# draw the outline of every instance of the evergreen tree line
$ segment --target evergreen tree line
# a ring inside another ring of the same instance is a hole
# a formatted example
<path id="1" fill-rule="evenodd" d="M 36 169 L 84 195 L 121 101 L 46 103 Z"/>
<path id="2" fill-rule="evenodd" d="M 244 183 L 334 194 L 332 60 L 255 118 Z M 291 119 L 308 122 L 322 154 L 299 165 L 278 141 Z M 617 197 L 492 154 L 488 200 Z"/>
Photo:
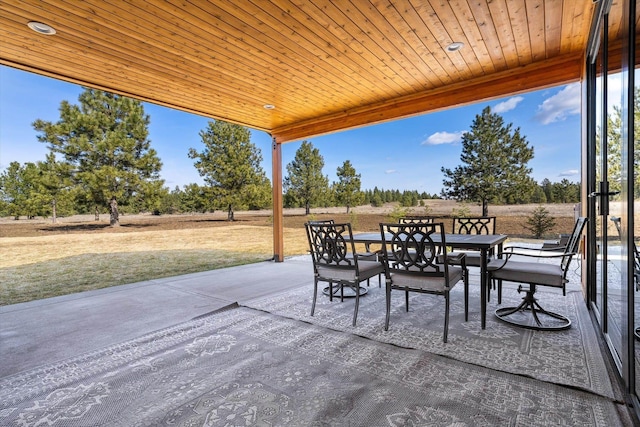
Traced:
<path id="1" fill-rule="evenodd" d="M 399 204 L 404 207 L 412 207 L 426 204 L 424 200 L 431 199 L 436 199 L 441 198 L 435 194 L 432 195 L 425 192 L 419 192 L 415 190 L 411 191 L 388 190 L 375 188 L 372 190 L 364 190 L 364 204 L 370 204 L 374 207 L 379 207 L 386 203 L 394 202 Z"/>
<path id="2" fill-rule="evenodd" d="M 51 186 L 57 180 L 51 178 L 52 166 L 65 167 L 63 164 L 57 163 L 49 156 L 47 161 L 21 164 L 13 161 L 7 169 L 0 174 L 0 217 L 52 217 L 55 208 L 58 216 L 68 216 L 76 214 L 95 214 L 95 207 L 83 192 L 84 185 L 80 182 L 76 185 L 59 185 L 53 193 Z M 213 212 L 217 210 L 225 210 L 223 203 L 217 203 L 210 186 L 191 183 L 182 187 L 176 186 L 172 191 L 165 187 L 156 191 L 153 198 L 145 197 L 132 197 L 128 202 L 121 205 L 120 212 L 130 214 L 149 212 L 157 214 L 180 214 Z M 577 203 L 580 199 L 580 184 L 564 179 L 558 183 L 545 179 L 539 184 L 534 183 L 530 191 L 522 193 L 523 197 L 500 200 L 491 200 L 492 204 L 558 203 Z M 376 188 L 358 191 L 353 195 L 350 207 L 363 204 L 378 207 L 388 203 L 396 203 L 404 207 L 428 206 L 428 199 L 441 199 L 440 195 L 414 190 L 382 189 Z M 327 207 L 346 206 L 344 192 L 340 193 L 338 181 L 317 192 L 318 196 L 310 201 L 309 207 Z M 267 179 L 262 186 L 258 188 L 254 194 L 238 202 L 236 209 L 254 210 L 271 208 L 271 185 Z M 304 207 L 305 203 L 290 190 L 284 193 L 284 204 L 286 208 Z M 108 213 L 108 205 L 98 207 L 99 213 Z"/>
<path id="3" fill-rule="evenodd" d="M 532 187 L 521 195 L 521 197 L 515 197 L 497 198 L 491 199 L 492 204 L 566 203 L 576 203 L 580 201 L 580 184 L 563 179 L 559 182 L 552 182 L 546 178 L 539 184 L 531 180 Z M 410 207 L 421 206 L 428 203 L 428 199 L 440 199 L 445 197 L 443 195 L 431 194 L 426 192 L 390 190 L 380 189 L 376 187 L 372 190 L 364 190 L 364 204 L 370 204 L 375 207 L 383 205 L 384 203 L 395 202 L 404 207 Z"/>

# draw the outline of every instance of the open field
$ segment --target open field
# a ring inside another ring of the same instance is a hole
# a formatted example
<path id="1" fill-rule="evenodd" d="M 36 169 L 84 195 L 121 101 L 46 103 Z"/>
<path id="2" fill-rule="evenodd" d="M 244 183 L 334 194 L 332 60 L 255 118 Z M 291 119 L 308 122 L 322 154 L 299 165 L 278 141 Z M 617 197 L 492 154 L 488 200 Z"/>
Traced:
<path id="1" fill-rule="evenodd" d="M 121 227 L 114 228 L 108 227 L 108 216 L 104 214 L 98 222 L 91 215 L 62 218 L 54 225 L 50 219 L 0 219 L 0 306 L 52 296 L 169 276 L 189 273 L 268 259 L 273 256 L 271 211 L 236 212 L 237 221 L 228 223 L 224 212 L 209 214 L 156 216 L 148 215 L 126 215 L 121 217 Z M 392 205 L 379 208 L 365 206 L 353 208 L 351 214 L 345 214 L 345 208 L 314 208 L 310 217 L 305 216 L 302 209 L 285 210 L 284 228 L 285 257 L 306 253 L 308 246 L 303 225 L 309 219 L 333 218 L 337 221 L 352 222 L 356 231 L 377 231 L 379 222 L 390 221 L 388 214 L 394 210 Z M 537 205 L 490 206 L 490 214 L 497 216 L 497 232 L 520 238 L 530 238 L 530 232 L 525 229 L 526 219 Z M 556 221 L 556 227 L 549 235 L 571 232 L 574 220 L 573 205 L 545 205 Z M 428 202 L 429 214 L 441 218 L 449 228 L 451 212 L 461 206 L 452 201 L 434 200 Z M 481 214 L 478 206 L 466 205 L 474 216 Z M 411 214 L 422 215 L 427 213 L 424 208 L 414 208 Z"/>
<path id="2" fill-rule="evenodd" d="M 121 215 L 121 227 L 114 228 L 108 227 L 108 216 L 104 214 L 98 222 L 90 215 L 61 218 L 54 225 L 50 219 L 24 219 L 16 220 L 5 218 L 0 221 L 0 268 L 18 266 L 86 254 L 94 254 L 178 250 L 213 250 L 232 251 L 255 254 L 268 259 L 272 254 L 271 211 L 236 212 L 236 221 L 229 223 L 224 212 L 208 214 L 155 216 L 149 215 Z M 303 224 L 311 218 L 318 219 L 332 218 L 339 222 L 352 222 L 355 231 L 376 231 L 380 222 L 389 221 L 393 206 L 377 208 L 363 206 L 352 209 L 352 214 L 345 214 L 345 208 L 314 208 L 310 217 L 305 216 L 302 209 L 286 209 L 284 221 L 285 256 L 295 255 L 307 252 L 307 244 Z M 492 206 L 489 214 L 497 216 L 497 232 L 527 239 L 531 234 L 525 227 L 527 218 L 537 205 Z M 556 228 L 550 232 L 550 236 L 570 232 L 574 221 L 573 205 L 563 204 L 545 206 L 556 220 Z M 429 202 L 429 215 L 435 216 L 449 227 L 451 211 L 459 206 L 453 201 L 434 200 Z M 480 215 L 479 206 L 467 205 L 473 215 Z M 425 208 L 413 208 L 412 214 L 425 214 Z"/>

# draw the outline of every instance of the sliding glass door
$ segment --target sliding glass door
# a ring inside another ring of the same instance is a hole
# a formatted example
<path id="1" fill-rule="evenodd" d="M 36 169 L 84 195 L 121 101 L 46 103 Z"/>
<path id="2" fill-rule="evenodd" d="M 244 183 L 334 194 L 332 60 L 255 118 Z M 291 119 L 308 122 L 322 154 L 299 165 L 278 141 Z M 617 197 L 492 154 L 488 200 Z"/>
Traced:
<path id="1" fill-rule="evenodd" d="M 588 297 L 593 313 L 626 388 L 631 392 L 636 410 L 640 415 L 640 267 L 636 241 L 640 236 L 640 219 L 636 214 L 640 209 L 640 95 L 638 57 L 636 53 L 636 33 L 639 27 L 640 17 L 634 0 L 609 0 L 601 3 L 601 13 L 591 41 L 587 86 L 588 118 L 587 122 L 588 144 L 588 210 L 591 223 L 589 251 Z"/>
<path id="2" fill-rule="evenodd" d="M 622 213 L 625 209 L 621 192 L 622 143 L 621 138 L 621 77 L 619 65 L 621 44 L 617 38 L 621 32 L 612 27 L 620 25 L 621 4 L 614 4 L 604 18 L 600 25 L 599 50 L 593 61 L 592 68 L 595 79 L 592 111 L 595 122 L 595 181 L 592 185 L 593 190 L 589 196 L 593 206 L 591 210 L 595 242 L 593 258 L 595 262 L 595 292 L 591 299 L 598 314 L 601 328 L 613 349 L 614 359 L 620 363 L 622 348 L 622 318 L 621 280 L 623 269 L 620 230 Z"/>

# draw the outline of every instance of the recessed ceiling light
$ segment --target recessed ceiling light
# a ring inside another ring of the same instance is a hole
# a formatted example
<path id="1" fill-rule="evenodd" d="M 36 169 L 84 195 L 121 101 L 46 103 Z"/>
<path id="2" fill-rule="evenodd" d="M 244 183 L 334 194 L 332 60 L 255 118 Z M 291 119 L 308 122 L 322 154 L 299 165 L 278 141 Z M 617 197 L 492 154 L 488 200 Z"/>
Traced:
<path id="1" fill-rule="evenodd" d="M 460 42 L 454 42 L 449 45 L 448 45 L 446 49 L 451 52 L 453 52 L 457 51 L 464 46 L 464 43 Z"/>
<path id="2" fill-rule="evenodd" d="M 265 104 L 263 107 L 263 108 L 268 110 L 272 110 L 276 108 L 275 105 L 269 104 Z"/>
<path id="3" fill-rule="evenodd" d="M 56 34 L 56 30 L 52 27 L 46 24 L 40 22 L 34 21 L 30 21 L 27 25 L 33 30 L 38 33 L 40 34 L 47 35 L 52 35 Z"/>

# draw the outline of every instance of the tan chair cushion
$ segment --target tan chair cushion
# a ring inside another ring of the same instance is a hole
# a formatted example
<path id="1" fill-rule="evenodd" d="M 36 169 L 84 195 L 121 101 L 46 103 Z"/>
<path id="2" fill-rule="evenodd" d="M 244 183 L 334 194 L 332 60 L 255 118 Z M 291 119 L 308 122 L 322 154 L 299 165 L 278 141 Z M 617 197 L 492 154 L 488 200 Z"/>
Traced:
<path id="1" fill-rule="evenodd" d="M 504 267 L 500 269 L 496 269 L 505 262 L 503 260 L 497 259 L 488 266 L 492 278 L 523 283 L 529 283 L 557 287 L 563 287 L 563 272 L 559 264 L 555 264 L 528 262 L 508 261 Z"/>
<path id="2" fill-rule="evenodd" d="M 417 289 L 435 292 L 443 292 L 447 290 L 445 277 L 433 277 L 412 275 L 394 272 L 391 276 L 392 283 L 394 287 L 408 287 L 413 289 Z M 456 267 L 449 267 L 449 289 L 453 288 L 455 284 L 463 278 L 463 269 Z"/>
<path id="3" fill-rule="evenodd" d="M 465 261 L 467 267 L 481 267 L 481 253 L 479 252 L 470 251 L 468 252 L 451 252 L 447 255 L 450 260 L 450 263 L 458 265 L 461 264 L 455 259 L 450 258 L 454 258 L 460 254 L 463 253 L 465 254 Z"/>
<path id="4" fill-rule="evenodd" d="M 327 280 L 338 281 L 342 280 L 347 281 L 354 281 L 356 278 L 356 273 L 355 266 L 348 268 L 342 268 L 318 265 L 317 268 L 319 277 Z M 359 261 L 358 266 L 360 271 L 359 282 L 375 276 L 384 272 L 384 267 L 379 261 Z"/>

